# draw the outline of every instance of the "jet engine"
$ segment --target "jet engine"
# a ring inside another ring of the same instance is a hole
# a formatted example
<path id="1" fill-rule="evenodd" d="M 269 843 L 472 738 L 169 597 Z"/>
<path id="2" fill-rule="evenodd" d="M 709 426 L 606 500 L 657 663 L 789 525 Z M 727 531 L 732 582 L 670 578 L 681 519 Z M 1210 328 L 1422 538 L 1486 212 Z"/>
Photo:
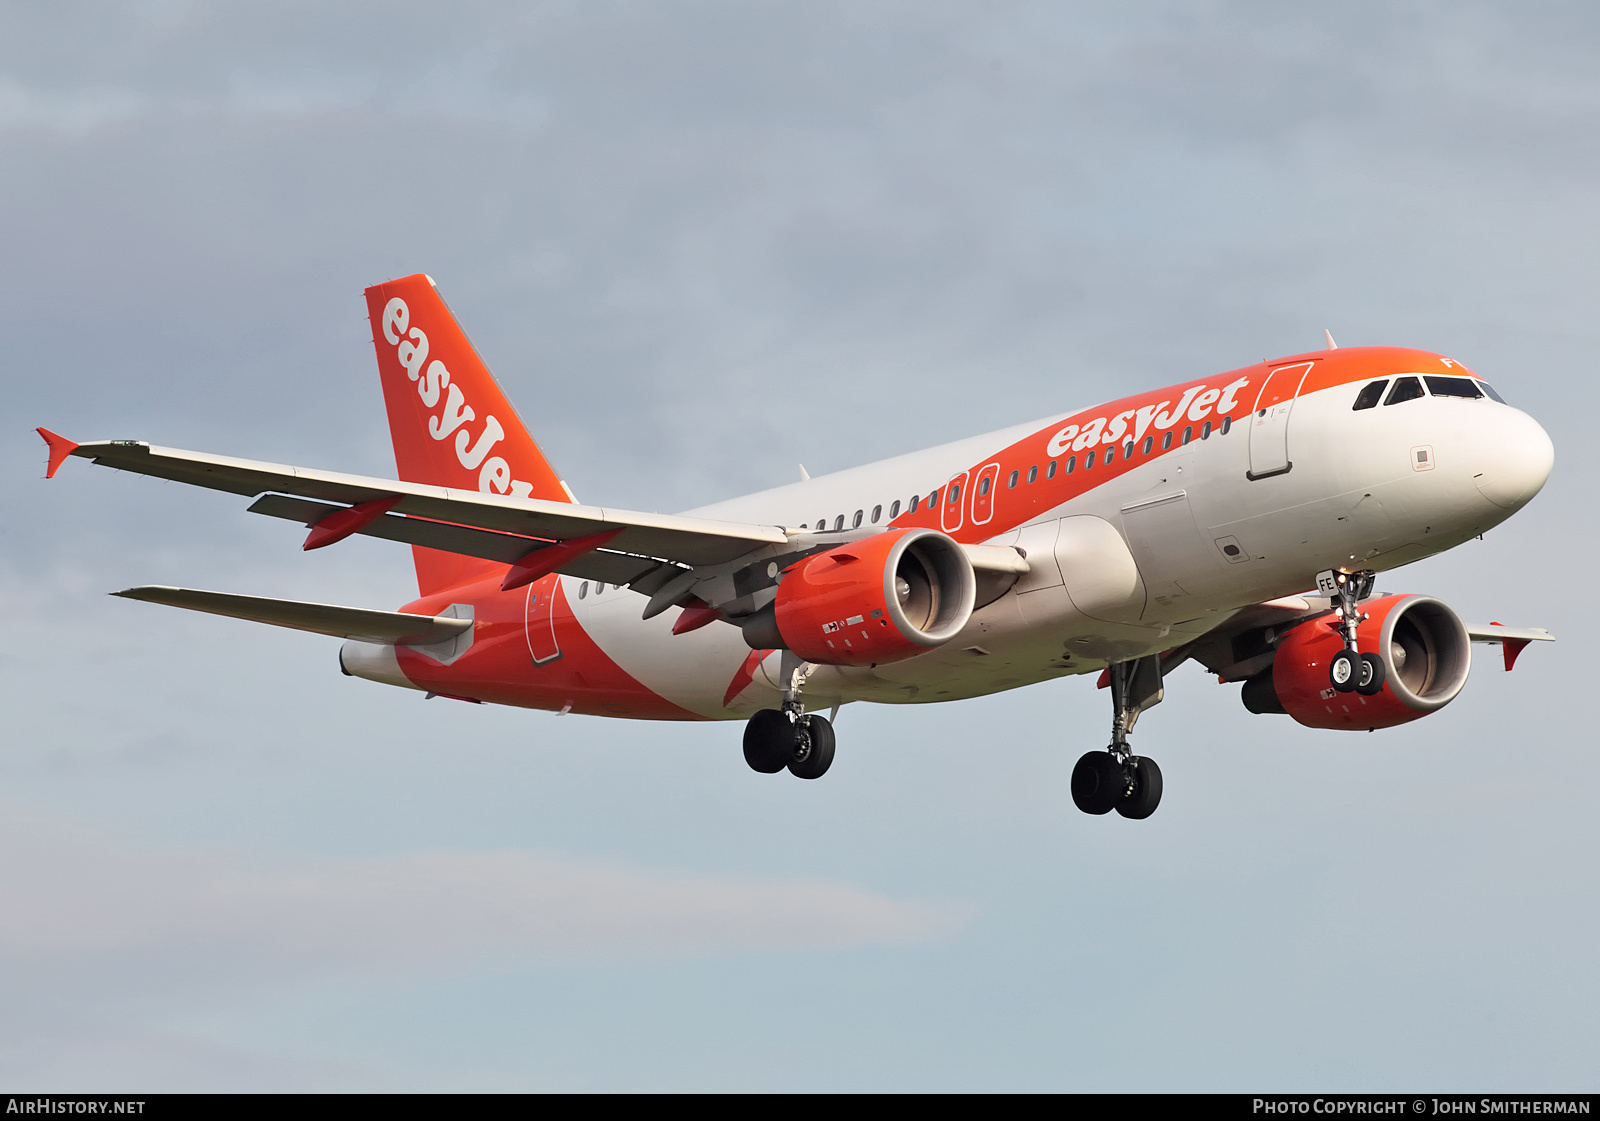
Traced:
<path id="1" fill-rule="evenodd" d="M 746 640 L 753 648 L 787 648 L 814 663 L 859 666 L 898 662 L 947 642 L 965 626 L 975 606 L 976 580 L 971 563 L 954 539 L 931 529 L 890 530 L 845 544 L 799 561 L 784 572 L 773 603 L 741 623 Z"/>
<path id="2" fill-rule="evenodd" d="M 1330 614 L 1297 625 L 1283 637 L 1267 670 L 1245 682 L 1241 700 L 1254 713 L 1285 713 L 1308 727 L 1360 730 L 1392 727 L 1419 718 L 1447 705 L 1461 691 L 1470 670 L 1470 642 L 1466 628 L 1454 611 L 1440 600 L 1420 595 L 1390 595 L 1366 601 L 1360 608 L 1369 617 L 1358 626 L 1358 652 L 1375 654 L 1383 663 L 1385 677 L 1381 689 L 1371 694 L 1334 691 L 1329 682 L 1329 661 L 1345 646 L 1336 618 Z"/>

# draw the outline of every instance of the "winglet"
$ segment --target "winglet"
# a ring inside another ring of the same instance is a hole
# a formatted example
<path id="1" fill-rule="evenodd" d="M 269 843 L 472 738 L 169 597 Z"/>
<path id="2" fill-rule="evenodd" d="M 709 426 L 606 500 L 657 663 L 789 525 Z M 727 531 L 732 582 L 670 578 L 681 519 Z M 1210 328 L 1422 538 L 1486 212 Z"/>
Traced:
<path id="1" fill-rule="evenodd" d="M 52 478 L 66 458 L 74 452 L 80 445 L 45 428 L 39 426 L 36 430 L 46 442 L 49 449 L 46 478 Z"/>
<path id="2" fill-rule="evenodd" d="M 1530 643 L 1529 639 L 1508 639 L 1502 643 L 1503 659 L 1506 672 L 1511 672 L 1519 655 Z"/>

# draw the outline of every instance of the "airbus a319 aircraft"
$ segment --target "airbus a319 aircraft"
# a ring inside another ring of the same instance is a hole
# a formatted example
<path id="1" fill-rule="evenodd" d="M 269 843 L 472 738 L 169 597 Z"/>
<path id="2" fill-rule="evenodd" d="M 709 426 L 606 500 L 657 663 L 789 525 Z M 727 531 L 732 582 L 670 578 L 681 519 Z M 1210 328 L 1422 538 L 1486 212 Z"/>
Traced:
<path id="1" fill-rule="evenodd" d="M 164 448 L 128 439 L 79 444 L 44 429 L 51 477 L 67 457 L 256 498 L 249 510 L 308 526 L 305 550 L 364 534 L 411 545 L 420 595 L 396 613 L 169 587 L 134 587 L 115 595 L 342 637 L 343 673 L 454 700 L 636 719 L 745 721 L 744 759 L 755 771 L 821 778 L 836 754 L 832 717 L 845 702 L 948 702 L 1071 675 L 1096 674 L 1112 700 L 1110 747 L 1083 755 L 1071 776 L 1071 797 L 1083 812 L 1148 818 L 1163 795 L 1160 769 L 1128 744 L 1137 717 L 1163 698 L 1163 676 L 1190 659 L 1241 691 L 1245 708 L 1319 728 L 1369 731 L 1414 721 L 1449 704 L 1468 680 L 1471 641 L 1501 644 L 1505 669 L 1544 629 L 1465 624 L 1449 605 L 1423 594 L 1373 595 L 1375 574 L 1451 548 L 1501 523 L 1538 494 L 1554 462 L 1548 434 L 1459 361 L 1426 350 L 1328 346 L 669 516 L 583 505 L 552 469 L 427 276 L 417 273 L 365 292 L 399 479 L 371 478 Z"/>

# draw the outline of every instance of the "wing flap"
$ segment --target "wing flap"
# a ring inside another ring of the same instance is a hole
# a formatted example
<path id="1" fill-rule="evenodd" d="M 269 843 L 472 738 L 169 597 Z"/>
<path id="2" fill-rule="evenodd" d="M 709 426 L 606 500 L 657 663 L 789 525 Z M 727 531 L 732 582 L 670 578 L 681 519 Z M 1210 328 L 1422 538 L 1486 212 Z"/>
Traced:
<path id="1" fill-rule="evenodd" d="M 388 645 L 426 645 L 455 637 L 474 626 L 471 619 L 370 610 L 324 604 L 161 586 L 142 586 L 111 593 L 116 596 L 349 639 Z"/>
<path id="2" fill-rule="evenodd" d="M 548 541 L 390 513 L 379 517 L 357 530 L 357 534 L 510 564 L 552 544 Z M 557 570 L 565 574 L 625 586 L 658 565 L 656 559 L 596 550 L 573 559 Z M 348 508 L 276 494 L 266 494 L 249 507 L 250 512 L 276 517 L 310 526 L 330 514 Z"/>
<path id="3" fill-rule="evenodd" d="M 248 496 L 274 491 L 306 499 L 349 505 L 395 495 L 401 496 L 396 513 L 508 534 L 558 541 L 619 530 L 611 544 L 613 551 L 669 560 L 692 566 L 723 564 L 762 546 L 787 543 L 789 535 L 782 528 L 585 506 L 571 503 L 509 497 L 282 465 L 153 446 L 139 441 L 105 441 L 75 446 L 70 454 L 87 458 L 100 465 Z"/>

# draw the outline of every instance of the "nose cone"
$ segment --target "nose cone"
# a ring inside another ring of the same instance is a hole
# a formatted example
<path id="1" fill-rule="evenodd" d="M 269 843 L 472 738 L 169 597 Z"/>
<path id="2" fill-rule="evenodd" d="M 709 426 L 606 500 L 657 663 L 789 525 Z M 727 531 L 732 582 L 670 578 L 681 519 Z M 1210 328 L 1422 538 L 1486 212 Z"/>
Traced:
<path id="1" fill-rule="evenodd" d="M 1543 487 L 1553 466 L 1553 445 L 1547 433 L 1534 419 L 1517 409 L 1503 408 L 1496 410 L 1492 426 L 1479 450 L 1479 470 L 1474 479 L 1479 491 L 1494 505 L 1509 510 L 1519 509 L 1534 497 Z"/>

